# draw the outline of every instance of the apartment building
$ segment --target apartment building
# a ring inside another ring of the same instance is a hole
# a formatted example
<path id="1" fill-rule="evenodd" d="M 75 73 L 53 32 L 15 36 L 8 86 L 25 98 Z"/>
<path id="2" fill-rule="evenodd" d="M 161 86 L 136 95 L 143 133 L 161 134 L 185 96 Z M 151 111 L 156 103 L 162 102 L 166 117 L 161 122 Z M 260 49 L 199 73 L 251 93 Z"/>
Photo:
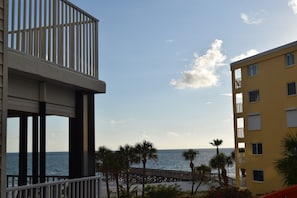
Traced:
<path id="1" fill-rule="evenodd" d="M 296 92 L 297 70 L 297 42 L 293 42 L 251 57 L 240 60 L 231 64 L 234 122 L 234 130 L 236 161 L 236 178 L 237 186 L 241 188 L 247 188 L 254 194 L 262 194 L 271 192 L 283 188 L 282 176 L 275 170 L 275 162 L 282 157 L 282 153 L 281 140 L 289 133 L 293 133 L 297 132 L 297 97 Z"/>

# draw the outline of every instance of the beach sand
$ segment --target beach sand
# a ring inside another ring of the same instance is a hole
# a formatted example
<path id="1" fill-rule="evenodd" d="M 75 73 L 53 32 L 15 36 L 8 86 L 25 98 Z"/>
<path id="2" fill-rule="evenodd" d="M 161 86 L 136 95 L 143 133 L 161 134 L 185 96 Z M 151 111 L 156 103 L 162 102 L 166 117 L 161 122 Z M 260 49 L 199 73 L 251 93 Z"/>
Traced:
<path id="1" fill-rule="evenodd" d="M 191 191 L 192 186 L 192 182 L 190 181 L 183 181 L 179 182 L 171 182 L 155 183 L 151 183 L 146 185 L 168 185 L 166 186 L 173 185 L 178 185 L 182 190 L 183 191 Z M 100 187 L 100 192 L 101 196 L 99 197 L 106 198 L 107 196 L 106 187 L 105 182 L 102 181 Z M 110 190 L 112 191 L 111 196 L 116 195 L 116 183 L 114 182 L 110 182 L 109 185 Z M 212 185 L 205 184 L 201 184 L 198 190 L 198 191 L 202 191 L 209 190 L 211 186 Z M 131 189 L 133 189 L 135 186 L 137 189 L 137 194 L 140 195 L 141 195 L 142 189 L 142 185 L 140 184 L 135 184 L 137 185 L 132 185 Z M 197 184 L 197 182 L 195 186 L 194 188 L 196 188 Z M 123 185 L 125 188 L 125 184 L 120 184 Z"/>

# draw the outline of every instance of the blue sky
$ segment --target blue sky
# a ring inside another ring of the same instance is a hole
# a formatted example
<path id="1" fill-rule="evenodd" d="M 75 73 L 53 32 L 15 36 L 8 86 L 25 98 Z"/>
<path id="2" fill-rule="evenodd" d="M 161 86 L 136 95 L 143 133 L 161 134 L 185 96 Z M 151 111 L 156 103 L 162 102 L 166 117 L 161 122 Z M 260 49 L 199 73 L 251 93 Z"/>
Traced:
<path id="1" fill-rule="evenodd" d="M 116 150 L 120 145 L 129 144 L 133 145 L 145 139 L 153 143 L 156 148 L 161 149 L 190 148 L 207 148 L 212 146 L 208 143 L 216 138 L 223 139 L 223 147 L 234 147 L 232 108 L 230 62 L 297 40 L 297 0 L 261 0 L 165 0 L 127 0 L 123 1 L 115 0 L 72 0 L 71 2 L 99 19 L 99 78 L 107 83 L 107 93 L 96 95 L 96 148 L 103 145 Z M 49 118 L 49 124 L 53 123 L 49 137 L 47 149 L 52 151 L 68 149 L 67 122 L 64 118 L 55 119 Z M 8 150 L 13 151 L 18 148 L 12 144 L 17 135 L 10 134 L 8 141 Z M 14 129 L 11 125 L 8 121 L 9 129 Z"/>

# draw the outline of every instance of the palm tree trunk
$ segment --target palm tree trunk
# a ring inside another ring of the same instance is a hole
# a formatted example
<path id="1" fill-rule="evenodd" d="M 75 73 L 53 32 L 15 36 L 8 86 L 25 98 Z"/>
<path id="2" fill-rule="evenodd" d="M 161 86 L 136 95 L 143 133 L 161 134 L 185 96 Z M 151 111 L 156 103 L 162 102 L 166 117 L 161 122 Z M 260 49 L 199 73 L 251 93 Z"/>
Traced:
<path id="1" fill-rule="evenodd" d="M 120 197 L 119 186 L 119 175 L 117 172 L 115 175 L 116 181 L 117 195 L 118 198 Z"/>
<path id="2" fill-rule="evenodd" d="M 221 184 L 221 177 L 220 168 L 218 165 L 218 175 L 219 181 Z M 219 147 L 218 146 L 216 147 L 217 151 L 216 149 L 217 155 L 218 157 L 219 153 Z"/>
<path id="3" fill-rule="evenodd" d="M 144 198 L 144 194 L 145 184 L 146 170 L 146 165 L 147 164 L 143 163 L 143 170 L 142 185 L 142 198 Z"/>
<path id="4" fill-rule="evenodd" d="M 129 198 L 130 187 L 129 186 L 129 170 L 127 170 L 126 177 L 126 192 L 127 198 Z"/>
<path id="5" fill-rule="evenodd" d="M 204 180 L 205 174 L 206 173 L 202 173 L 202 175 L 200 181 L 195 190 L 195 193 L 197 193 L 198 189 Z"/>
<path id="6" fill-rule="evenodd" d="M 110 193 L 109 184 L 108 173 L 106 173 L 105 176 L 106 183 L 107 197 L 110 198 Z"/>
<path id="7" fill-rule="evenodd" d="M 193 168 L 191 165 L 192 180 L 192 184 L 191 195 L 195 194 L 194 193 L 195 177 L 194 174 L 194 167 L 193 169 L 194 165 L 193 164 Z M 192 163 L 192 162 L 191 161 L 191 163 Z"/>

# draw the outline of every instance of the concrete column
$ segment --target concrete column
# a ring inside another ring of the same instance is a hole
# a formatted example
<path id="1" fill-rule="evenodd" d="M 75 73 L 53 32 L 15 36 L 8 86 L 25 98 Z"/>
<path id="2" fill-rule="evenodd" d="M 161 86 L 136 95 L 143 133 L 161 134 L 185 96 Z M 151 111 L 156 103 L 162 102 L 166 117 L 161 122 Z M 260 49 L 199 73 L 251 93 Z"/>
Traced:
<path id="1" fill-rule="evenodd" d="M 18 184 L 19 186 L 26 185 L 27 183 L 27 146 L 28 140 L 27 142 L 28 136 L 28 117 L 25 115 L 21 115 L 20 118 L 19 140 L 19 177 Z"/>
<path id="2" fill-rule="evenodd" d="M 69 174 L 70 178 L 76 178 L 95 175 L 95 152 L 94 133 L 94 94 L 85 94 L 81 92 L 76 92 L 76 118 L 69 118 Z"/>
<path id="3" fill-rule="evenodd" d="M 39 162 L 38 147 L 39 143 L 38 136 L 38 115 L 36 114 L 34 114 L 32 120 L 32 170 L 33 184 L 37 184 L 38 183 L 39 171 Z"/>
<path id="4" fill-rule="evenodd" d="M 40 183 L 45 183 L 46 169 L 46 103 L 44 102 L 40 102 L 40 123 Z"/>

